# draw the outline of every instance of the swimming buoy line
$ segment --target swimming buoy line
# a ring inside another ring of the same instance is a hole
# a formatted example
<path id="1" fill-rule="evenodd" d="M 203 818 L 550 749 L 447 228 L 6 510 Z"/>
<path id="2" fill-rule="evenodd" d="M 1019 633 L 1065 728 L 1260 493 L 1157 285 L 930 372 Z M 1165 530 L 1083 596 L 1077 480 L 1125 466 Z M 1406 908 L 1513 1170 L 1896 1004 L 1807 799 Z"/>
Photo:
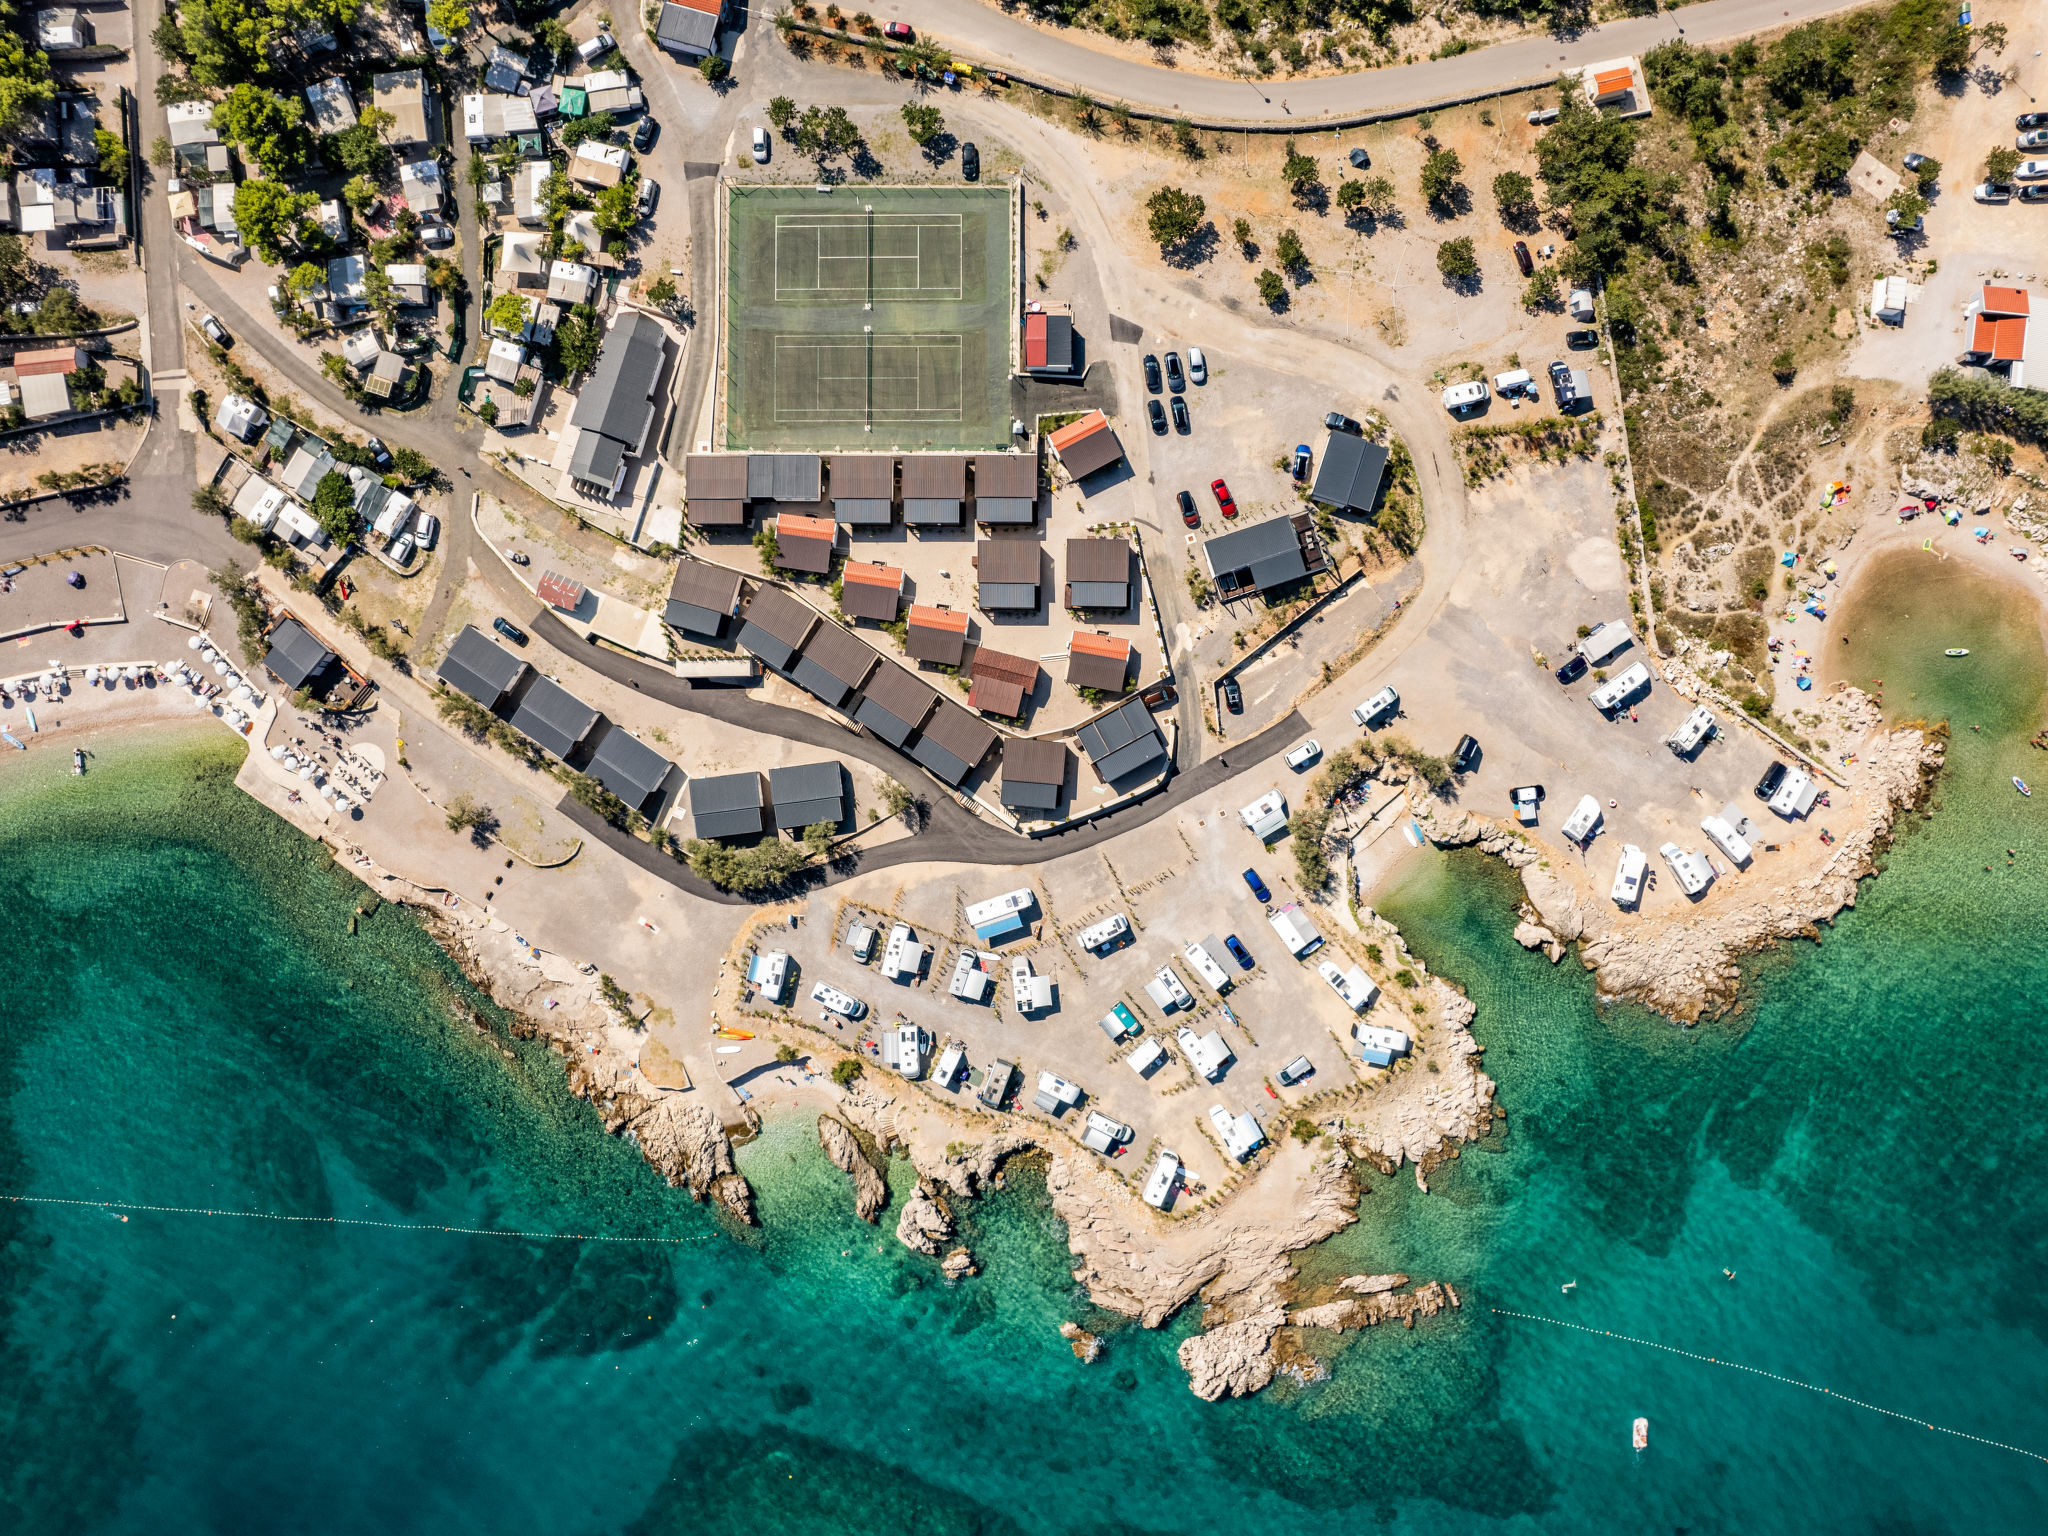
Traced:
<path id="1" fill-rule="evenodd" d="M 18 1203 L 90 1208 L 115 1212 L 123 1211 L 268 1220 L 278 1222 L 374 1228 L 401 1231 L 501 1237 L 543 1241 L 571 1241 L 634 1244 L 673 1245 L 709 1240 L 710 1234 L 679 1236 L 628 1236 L 464 1227 L 331 1216 L 294 1215 L 265 1212 L 153 1205 L 59 1197 L 11 1194 L 0 1198 Z"/>
<path id="2" fill-rule="evenodd" d="M 1535 1322 L 1638 1345 L 1695 1361 L 1765 1378 L 1930 1430 L 2047 1463 L 2048 1456 L 1961 1430 L 1920 1420 L 1909 1415 L 1753 1366 L 1706 1356 L 1665 1344 L 1548 1317 L 1522 1313 L 1497 1307 L 1488 1309 L 1496 1315 L 1524 1321 Z"/>

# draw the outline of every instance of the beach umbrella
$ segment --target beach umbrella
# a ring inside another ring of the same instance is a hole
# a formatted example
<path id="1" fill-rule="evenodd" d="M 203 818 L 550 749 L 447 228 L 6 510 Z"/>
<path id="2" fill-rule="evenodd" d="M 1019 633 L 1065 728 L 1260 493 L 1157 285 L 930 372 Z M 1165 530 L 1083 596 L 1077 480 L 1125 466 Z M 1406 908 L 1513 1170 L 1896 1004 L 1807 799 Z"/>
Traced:
<path id="1" fill-rule="evenodd" d="M 216 675 L 225 675 L 229 670 L 228 664 L 224 661 L 220 660 L 216 660 L 213 664 L 213 669 Z"/>
<path id="2" fill-rule="evenodd" d="M 205 707 L 207 702 L 203 695 L 195 692 L 190 696 L 195 707 Z"/>
<path id="3" fill-rule="evenodd" d="M 334 786 L 330 783 L 323 783 L 320 788 L 320 792 L 323 798 L 331 799 L 335 798 L 338 792 Z"/>
<path id="4" fill-rule="evenodd" d="M 297 776 L 303 781 L 311 781 L 315 776 L 315 768 L 308 762 L 299 768 Z"/>
<path id="5" fill-rule="evenodd" d="M 270 750 L 270 754 L 274 760 L 282 761 L 286 757 L 288 749 L 281 744 L 273 746 Z"/>
<path id="6" fill-rule="evenodd" d="M 204 643 L 202 636 L 195 634 L 188 639 L 188 648 L 196 650 L 201 648 Z"/>

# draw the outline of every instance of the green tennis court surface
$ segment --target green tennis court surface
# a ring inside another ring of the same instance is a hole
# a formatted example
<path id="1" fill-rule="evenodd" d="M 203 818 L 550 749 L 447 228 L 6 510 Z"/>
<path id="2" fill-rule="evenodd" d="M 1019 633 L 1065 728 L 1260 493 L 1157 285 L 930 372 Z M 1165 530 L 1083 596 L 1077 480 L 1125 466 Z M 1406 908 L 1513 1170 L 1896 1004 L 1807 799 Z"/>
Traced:
<path id="1" fill-rule="evenodd" d="M 1013 195 L 1008 188 L 840 188 L 826 195 L 809 188 L 736 186 L 728 188 L 726 446 L 735 449 L 997 449 L 1009 441 L 1011 331 L 1015 324 Z"/>

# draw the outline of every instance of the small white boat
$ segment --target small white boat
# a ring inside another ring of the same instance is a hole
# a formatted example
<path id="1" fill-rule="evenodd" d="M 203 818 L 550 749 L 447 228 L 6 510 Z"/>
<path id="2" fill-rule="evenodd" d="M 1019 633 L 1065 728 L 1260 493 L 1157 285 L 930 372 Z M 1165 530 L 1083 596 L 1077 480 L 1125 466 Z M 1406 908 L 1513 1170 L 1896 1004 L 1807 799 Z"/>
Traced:
<path id="1" fill-rule="evenodd" d="M 1970 653 L 1967 648 L 1950 648 L 1943 653 L 1949 657 L 1967 657 Z"/>
<path id="2" fill-rule="evenodd" d="M 1633 1448 L 1638 1451 L 1646 1449 L 1648 1444 L 1649 1422 L 1646 1417 L 1638 1417 L 1633 1421 L 1632 1434 L 1632 1440 Z"/>

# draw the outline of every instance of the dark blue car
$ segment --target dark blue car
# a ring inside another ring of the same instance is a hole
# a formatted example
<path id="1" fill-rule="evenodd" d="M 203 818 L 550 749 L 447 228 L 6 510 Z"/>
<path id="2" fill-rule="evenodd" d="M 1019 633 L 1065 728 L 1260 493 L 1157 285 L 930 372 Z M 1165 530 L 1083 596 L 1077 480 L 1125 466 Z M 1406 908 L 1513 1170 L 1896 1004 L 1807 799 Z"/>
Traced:
<path id="1" fill-rule="evenodd" d="M 1248 970 L 1254 968 L 1255 963 L 1250 953 L 1234 934 L 1225 938 L 1224 943 L 1229 952 L 1242 968 Z"/>
<path id="2" fill-rule="evenodd" d="M 1271 894 L 1268 888 L 1255 870 L 1249 869 L 1243 872 L 1243 877 L 1255 898 L 1262 903 L 1270 903 Z"/>

